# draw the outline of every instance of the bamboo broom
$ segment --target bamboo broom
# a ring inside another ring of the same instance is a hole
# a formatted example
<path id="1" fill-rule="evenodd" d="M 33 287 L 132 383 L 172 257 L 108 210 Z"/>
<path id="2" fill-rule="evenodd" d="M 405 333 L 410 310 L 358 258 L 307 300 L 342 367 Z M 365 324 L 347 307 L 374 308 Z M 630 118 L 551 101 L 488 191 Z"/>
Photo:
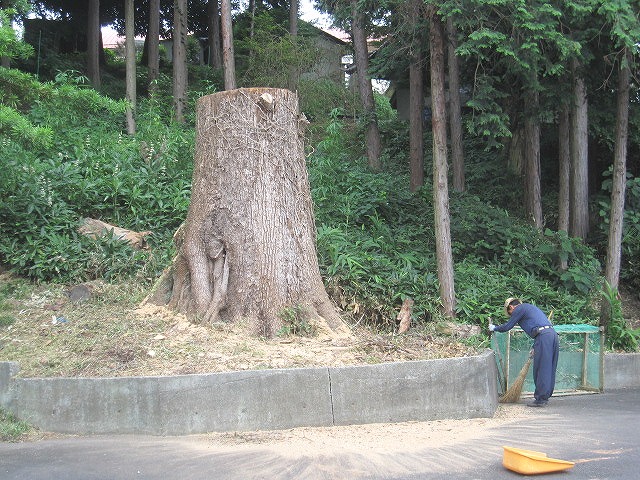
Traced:
<path id="1" fill-rule="evenodd" d="M 501 395 L 498 399 L 499 403 L 516 403 L 519 401 L 524 383 L 529 369 L 532 361 L 532 355 L 530 355 L 528 359 L 522 368 L 516 379 L 511 386 L 507 389 L 505 393 Z"/>
<path id="2" fill-rule="evenodd" d="M 513 383 L 498 399 L 499 403 L 516 403 L 519 401 L 524 383 L 529 369 L 533 359 L 533 350 L 532 348 L 530 355 Z M 552 310 L 548 317 L 550 321 L 553 314 Z"/>

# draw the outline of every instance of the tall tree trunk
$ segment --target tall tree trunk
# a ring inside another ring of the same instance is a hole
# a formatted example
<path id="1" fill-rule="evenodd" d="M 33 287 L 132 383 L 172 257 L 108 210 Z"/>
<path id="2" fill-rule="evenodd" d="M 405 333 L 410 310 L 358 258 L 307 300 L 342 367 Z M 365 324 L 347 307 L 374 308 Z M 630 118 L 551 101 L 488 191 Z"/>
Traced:
<path id="1" fill-rule="evenodd" d="M 588 106 L 586 85 L 583 76 L 578 70 L 576 61 L 573 61 L 572 68 L 574 79 L 574 84 L 571 130 L 571 160 L 570 235 L 585 239 L 589 231 L 588 197 L 589 193 L 588 188 Z"/>
<path id="2" fill-rule="evenodd" d="M 315 226 L 303 145 L 303 123 L 300 119 L 297 94 L 285 89 L 252 88 L 221 92 L 200 98 L 197 105 L 196 144 L 191 202 L 174 263 L 173 287 L 169 306 L 207 322 L 226 321 L 249 321 L 257 335 L 272 336 L 282 327 L 282 314 L 290 310 L 303 316 L 302 320 L 313 320 L 325 330 L 345 332 L 345 328 L 322 284 L 315 246 Z"/>
<path id="3" fill-rule="evenodd" d="M 559 113 L 559 136 L 558 140 L 559 150 L 559 169 L 558 176 L 559 180 L 558 203 L 558 231 L 569 232 L 570 204 L 570 181 L 571 159 L 570 136 L 570 114 L 568 104 L 563 104 Z M 560 260 L 559 267 L 561 271 L 566 271 L 568 267 L 568 259 L 563 256 Z"/>
<path id="4" fill-rule="evenodd" d="M 291 0 L 290 6 L 289 17 L 289 32 L 291 36 L 296 37 L 298 34 L 298 22 L 299 0 Z"/>
<path id="5" fill-rule="evenodd" d="M 424 185 L 424 150 L 423 127 L 424 97 L 423 80 L 423 56 L 422 47 L 423 43 L 422 28 L 418 23 L 423 15 L 421 9 L 424 5 L 421 0 L 414 0 L 407 4 L 403 15 L 413 31 L 413 40 L 410 46 L 409 85 L 409 131 L 410 191 L 414 192 Z"/>
<path id="6" fill-rule="evenodd" d="M 235 60 L 234 56 L 233 33 L 232 28 L 231 5 L 230 0 L 221 0 L 221 24 L 222 36 L 223 54 L 224 76 L 224 86 L 225 90 L 231 90 L 236 88 Z"/>
<path id="7" fill-rule="evenodd" d="M 297 49 L 298 39 L 298 6 L 299 0 L 291 0 L 289 15 L 289 33 L 293 44 Z M 289 69 L 289 73 L 287 81 L 287 86 L 290 90 L 295 91 L 297 90 L 299 82 L 299 74 L 296 62 L 291 62 Z"/>
<path id="8" fill-rule="evenodd" d="M 444 60 L 445 51 L 444 40 L 444 26 L 434 9 L 430 16 L 430 30 L 431 87 L 432 109 L 433 153 L 433 180 L 434 214 L 437 266 L 441 301 L 444 315 L 454 319 L 456 306 L 454 284 L 454 273 L 451 243 L 449 202 L 448 193 L 448 177 L 446 115 Z"/>
<path id="9" fill-rule="evenodd" d="M 136 131 L 136 123 L 135 118 L 137 94 L 136 89 L 136 51 L 135 40 L 134 17 L 134 0 L 125 0 L 125 40 L 126 86 L 126 99 L 128 104 L 126 109 L 127 131 L 128 135 L 134 135 Z"/>
<path id="10" fill-rule="evenodd" d="M 173 97 L 174 113 L 176 121 L 183 124 L 185 120 L 184 116 L 187 102 L 187 84 L 188 80 L 187 61 L 187 0 L 174 0 L 174 16 L 173 39 Z"/>
<path id="11" fill-rule="evenodd" d="M 250 21 L 249 36 L 252 40 L 254 38 L 255 30 L 255 19 L 257 6 L 256 4 L 256 0 L 249 0 L 248 10 L 250 13 Z"/>
<path id="12" fill-rule="evenodd" d="M 410 148 L 410 191 L 414 192 L 424 185 L 424 156 L 423 123 L 424 98 L 423 83 L 423 69 L 420 52 L 419 50 L 413 57 L 410 64 L 410 78 L 409 82 L 410 94 L 409 116 L 410 126 L 410 134 L 409 138 Z"/>
<path id="13" fill-rule="evenodd" d="M 619 283 L 622 243 L 626 181 L 626 168 L 628 133 L 630 76 L 630 68 L 631 56 L 628 49 L 624 49 L 624 57 L 620 61 L 617 100 L 616 130 L 612 182 L 611 207 L 605 271 L 605 279 L 611 288 L 617 290 Z M 607 327 L 611 318 L 610 305 L 603 299 L 602 306 L 600 324 Z"/>
<path id="14" fill-rule="evenodd" d="M 527 103 L 529 111 L 524 120 L 525 140 L 525 148 L 524 150 L 525 162 L 524 188 L 526 213 L 528 218 L 537 229 L 541 230 L 543 225 L 541 198 L 540 173 L 540 127 L 538 117 L 538 93 L 530 90 L 527 94 Z"/>
<path id="15" fill-rule="evenodd" d="M 150 91 L 157 91 L 157 82 L 159 75 L 159 33 L 160 11 L 160 0 L 149 0 L 149 20 L 148 33 L 146 41 L 148 52 L 148 87 Z"/>
<path id="16" fill-rule="evenodd" d="M 215 69 L 219 69 L 223 67 L 221 47 L 221 34 L 220 17 L 219 0 L 209 0 L 207 5 L 208 13 L 208 33 L 209 55 L 209 65 Z"/>
<path id="17" fill-rule="evenodd" d="M 459 77 L 458 58 L 455 52 L 457 45 L 457 32 L 455 27 L 451 18 L 447 19 L 448 57 L 449 95 L 449 119 L 451 139 L 452 163 L 452 169 L 453 173 L 452 177 L 454 190 L 461 192 L 465 190 L 465 173 L 462 120 Z"/>
<path id="18" fill-rule="evenodd" d="M 89 0 L 88 5 L 87 43 L 87 71 L 88 77 L 94 89 L 99 90 L 101 85 L 99 62 L 100 30 L 100 23 L 99 14 L 100 4 L 99 0 Z"/>
<path id="19" fill-rule="evenodd" d="M 379 130 L 376 115 L 376 111 L 371 80 L 368 76 L 368 70 L 369 66 L 368 53 L 367 38 L 365 26 L 365 17 L 358 7 L 358 0 L 351 0 L 352 22 L 352 36 L 356 68 L 356 73 L 359 93 L 363 107 L 363 111 L 366 133 L 366 147 L 369 167 L 375 171 L 381 170 L 381 143 Z"/>
<path id="20" fill-rule="evenodd" d="M 570 193 L 571 148 L 570 145 L 570 114 L 568 104 L 563 104 L 559 113 L 558 139 L 559 151 L 559 175 L 558 212 L 558 230 L 567 232 L 569 231 Z"/>
<path id="21" fill-rule="evenodd" d="M 523 160 L 524 152 L 524 146 L 525 140 L 524 129 L 521 125 L 517 125 L 515 129 L 512 132 L 512 137 L 507 140 L 507 151 L 508 149 L 507 165 L 508 171 L 512 173 L 516 173 L 519 177 L 523 176 L 525 171 L 525 164 Z"/>

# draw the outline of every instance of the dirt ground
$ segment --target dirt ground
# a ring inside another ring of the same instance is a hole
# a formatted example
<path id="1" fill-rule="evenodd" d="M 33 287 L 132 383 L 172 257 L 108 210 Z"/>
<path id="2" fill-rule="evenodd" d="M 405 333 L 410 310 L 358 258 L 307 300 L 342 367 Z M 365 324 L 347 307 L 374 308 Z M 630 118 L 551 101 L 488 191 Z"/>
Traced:
<path id="1" fill-rule="evenodd" d="M 192 323 L 184 316 L 162 307 L 141 303 L 145 293 L 133 285 L 110 285 L 95 283 L 90 286 L 88 297 L 73 301 L 66 287 L 41 285 L 16 294 L 5 301 L 5 309 L 14 319 L 9 326 L 0 326 L 0 359 L 18 362 L 20 366 L 19 376 L 26 377 L 66 376 L 81 377 L 160 375 L 174 375 L 239 370 L 353 365 L 474 355 L 488 346 L 484 337 L 463 339 L 450 332 L 438 333 L 434 324 L 420 331 L 411 330 L 403 335 L 379 334 L 363 328 L 352 327 L 350 336 L 331 336 L 320 334 L 309 336 L 278 336 L 268 339 L 250 335 L 249 325 L 221 323 L 210 325 Z M 0 286 L 11 280 L 5 276 L 0 276 Z"/>
<path id="2" fill-rule="evenodd" d="M 620 298 L 622 302 L 623 312 L 624 318 L 628 320 L 632 328 L 636 329 L 640 328 L 640 292 L 622 288 L 620 290 Z"/>
<path id="3" fill-rule="evenodd" d="M 522 404 L 499 404 L 495 414 L 492 418 L 483 418 L 429 421 L 430 422 L 406 422 L 390 424 L 372 424 L 325 427 L 300 427 L 286 430 L 247 432 L 211 433 L 203 437 L 211 444 L 219 446 L 233 446 L 237 447 L 267 444 L 284 454 L 294 451 L 297 456 L 322 451 L 328 454 L 337 453 L 347 445 L 353 451 L 365 452 L 373 450 L 378 451 L 386 451 L 397 450 L 399 445 L 406 445 L 405 452 L 413 446 L 422 449 L 429 446 L 446 447 L 475 437 L 480 432 L 492 427 L 498 427 L 519 419 L 530 417 L 531 409 Z"/>
<path id="4" fill-rule="evenodd" d="M 142 304 L 147 289 L 134 283 L 113 285 L 97 282 L 82 285 L 80 299 L 70 292 L 69 287 L 58 285 L 34 285 L 18 280 L 5 273 L 0 278 L 0 359 L 19 362 L 22 377 L 70 376 L 83 377 L 161 375 L 174 375 L 239 370 L 357 365 L 475 355 L 489 346 L 487 337 L 481 334 L 471 335 L 435 324 L 429 324 L 419 330 L 413 328 L 406 334 L 383 334 L 351 324 L 351 336 L 278 336 L 268 339 L 251 335 L 248 325 L 221 323 L 204 325 L 191 322 L 185 316 L 159 306 Z M 640 297 L 637 293 L 622 290 L 621 296 L 625 316 L 635 328 L 640 327 Z"/>

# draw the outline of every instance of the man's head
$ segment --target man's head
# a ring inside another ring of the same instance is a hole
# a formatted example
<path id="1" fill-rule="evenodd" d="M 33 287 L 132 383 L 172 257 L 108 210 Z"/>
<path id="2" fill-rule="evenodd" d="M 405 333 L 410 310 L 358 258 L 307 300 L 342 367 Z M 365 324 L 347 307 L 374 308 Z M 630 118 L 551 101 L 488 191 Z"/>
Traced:
<path id="1" fill-rule="evenodd" d="M 512 313 L 516 306 L 521 304 L 522 303 L 520 299 L 513 297 L 509 297 L 511 298 L 506 299 L 504 306 L 506 314 L 510 317 Z"/>

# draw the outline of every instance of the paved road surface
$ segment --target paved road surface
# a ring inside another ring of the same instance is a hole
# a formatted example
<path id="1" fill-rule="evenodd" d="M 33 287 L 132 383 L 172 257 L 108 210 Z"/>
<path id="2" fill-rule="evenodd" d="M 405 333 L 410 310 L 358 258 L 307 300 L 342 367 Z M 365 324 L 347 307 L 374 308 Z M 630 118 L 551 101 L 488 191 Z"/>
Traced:
<path id="1" fill-rule="evenodd" d="M 436 479 L 495 480 L 525 478 L 502 467 L 502 444 L 546 452 L 548 456 L 577 462 L 570 471 L 538 477 L 544 480 L 575 480 L 640 479 L 640 389 L 627 389 L 592 395 L 576 395 L 553 398 L 548 408 L 536 409 L 518 405 L 500 407 L 498 414 L 501 418 L 315 429 L 311 428 L 274 432 L 253 432 L 180 437 L 117 436 L 69 437 L 20 444 L 0 443 L 0 480 L 6 480 L 151 480 L 348 479 Z"/>

